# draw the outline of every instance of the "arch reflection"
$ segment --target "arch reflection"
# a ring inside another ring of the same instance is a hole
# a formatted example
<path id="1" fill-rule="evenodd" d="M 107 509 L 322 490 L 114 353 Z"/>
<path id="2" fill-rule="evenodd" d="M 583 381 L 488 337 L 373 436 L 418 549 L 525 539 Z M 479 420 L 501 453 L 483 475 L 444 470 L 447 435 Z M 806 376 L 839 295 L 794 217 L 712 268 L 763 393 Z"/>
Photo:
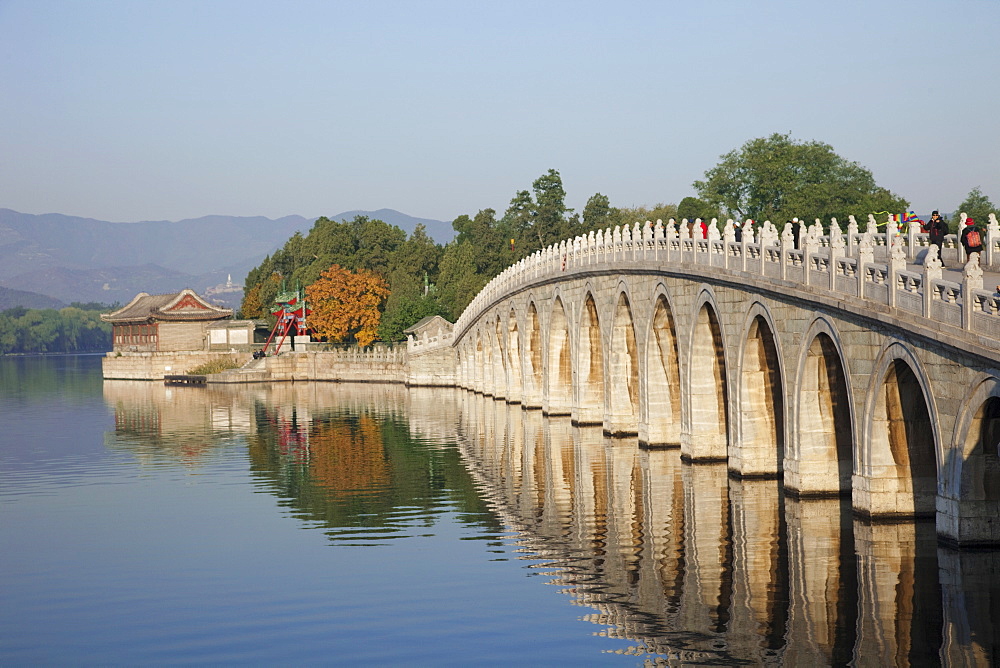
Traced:
<path id="1" fill-rule="evenodd" d="M 953 656 L 955 665 L 987 665 L 996 660 L 997 580 L 998 552 L 940 552 L 931 520 L 874 523 L 854 517 L 849 497 L 805 498 L 785 497 L 780 479 L 739 479 L 729 476 L 726 463 L 688 462 L 677 449 L 644 449 L 636 439 L 606 437 L 601 427 L 580 426 L 565 418 L 548 417 L 471 393 L 460 394 L 460 431 L 477 437 L 459 439 L 459 449 L 502 523 L 514 530 L 525 559 L 534 560 L 575 603 L 596 609 L 584 619 L 608 628 L 601 633 L 632 641 L 631 654 L 668 656 L 682 662 L 736 664 L 841 665 L 872 660 L 881 665 L 917 665 Z"/>

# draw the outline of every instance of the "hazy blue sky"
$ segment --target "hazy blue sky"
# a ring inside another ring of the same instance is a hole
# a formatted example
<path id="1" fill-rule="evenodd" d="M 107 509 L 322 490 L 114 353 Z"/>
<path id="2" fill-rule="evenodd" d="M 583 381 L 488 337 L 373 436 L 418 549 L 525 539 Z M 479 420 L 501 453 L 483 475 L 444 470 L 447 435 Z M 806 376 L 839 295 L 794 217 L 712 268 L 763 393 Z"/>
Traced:
<path id="1" fill-rule="evenodd" d="M 0 0 L 0 206 L 30 213 L 56 212 L 115 221 L 175 220 L 206 215 L 330 215 L 351 209 L 393 208 L 415 216 L 447 220 L 488 207 L 503 211 L 515 193 L 550 168 L 561 171 L 570 206 L 581 210 L 589 195 L 602 192 L 618 207 L 680 201 L 721 155 L 756 137 L 789 131 L 796 140 L 820 140 L 872 171 L 878 183 L 911 200 L 915 211 L 953 210 L 975 185 L 1000 203 L 1000 0 L 769 2 L 303 2 L 197 1 L 66 2 L 53 0 Z"/>

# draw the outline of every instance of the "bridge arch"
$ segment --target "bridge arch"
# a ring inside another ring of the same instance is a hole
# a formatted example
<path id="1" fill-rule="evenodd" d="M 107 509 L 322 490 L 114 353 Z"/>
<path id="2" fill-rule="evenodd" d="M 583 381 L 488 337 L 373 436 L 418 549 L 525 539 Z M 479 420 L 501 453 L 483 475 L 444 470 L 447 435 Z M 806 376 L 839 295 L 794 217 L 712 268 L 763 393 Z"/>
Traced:
<path id="1" fill-rule="evenodd" d="M 621 281 L 617 291 L 616 304 L 612 319 L 612 332 L 610 346 L 609 367 L 608 415 L 605 421 L 605 431 L 614 436 L 630 436 L 638 434 L 639 399 L 639 354 L 635 332 L 634 316 L 627 284 Z"/>
<path id="2" fill-rule="evenodd" d="M 557 291 L 551 303 L 549 319 L 546 372 L 545 412 L 550 415 L 570 415 L 572 411 L 573 382 L 570 328 L 562 297 Z"/>
<path id="3" fill-rule="evenodd" d="M 475 336 L 475 345 L 473 374 L 474 372 L 473 385 L 474 391 L 481 393 L 483 392 L 485 371 L 484 362 L 484 348 L 482 339 L 484 334 L 477 328 Z"/>
<path id="4" fill-rule="evenodd" d="M 507 377 L 506 359 L 503 351 L 504 345 L 504 339 L 501 328 L 501 321 L 498 314 L 494 314 L 491 318 L 490 323 L 490 337 L 492 344 L 493 376 L 493 396 L 498 399 L 505 399 L 507 395 L 507 388 L 508 384 Z"/>
<path id="5" fill-rule="evenodd" d="M 656 285 L 652 301 L 654 306 L 647 328 L 645 355 L 645 373 L 642 378 L 640 411 L 642 418 L 640 426 L 646 425 L 646 432 L 639 437 L 648 446 L 680 447 L 681 421 L 683 394 L 681 390 L 679 349 L 674 305 L 665 285 L 661 282 Z"/>
<path id="6" fill-rule="evenodd" d="M 717 301 L 711 287 L 703 284 L 691 310 L 688 362 L 685 381 L 689 398 L 682 436 L 682 455 L 692 461 L 725 461 L 728 455 L 729 431 L 729 402 L 725 337 Z"/>
<path id="7" fill-rule="evenodd" d="M 866 398 L 865 419 L 866 431 L 862 445 L 862 458 L 853 480 L 855 510 L 874 517 L 910 517 L 933 516 L 936 511 L 937 482 L 939 466 L 937 425 L 932 393 L 924 369 L 908 345 L 894 340 L 886 346 L 874 365 Z"/>
<path id="8" fill-rule="evenodd" d="M 523 364 L 517 314 L 512 302 L 507 312 L 506 325 L 506 344 L 507 388 L 506 399 L 508 403 L 517 404 L 522 402 L 523 395 L 522 374 Z"/>
<path id="9" fill-rule="evenodd" d="M 543 405 L 543 358 L 541 324 L 535 299 L 532 295 L 528 301 L 525 328 L 525 365 L 523 381 L 524 385 L 523 398 L 523 406 L 528 409 L 540 409 Z"/>
<path id="10" fill-rule="evenodd" d="M 737 398 L 734 429 L 736 436 L 729 450 L 729 469 L 743 477 L 779 477 L 783 471 L 785 439 L 785 412 L 783 358 L 772 315 L 761 301 L 755 300 L 747 311 L 740 341 L 739 363 L 735 389 Z"/>
<path id="11" fill-rule="evenodd" d="M 988 376 L 973 386 L 963 401 L 951 445 L 947 450 L 941 493 L 943 497 L 938 518 L 938 533 L 959 544 L 1000 545 L 1000 378 Z"/>
<path id="12" fill-rule="evenodd" d="M 849 495 L 852 488 L 852 476 L 855 471 L 855 461 L 861 459 L 856 446 L 857 434 L 850 374 L 840 334 L 834 323 L 827 316 L 820 316 L 811 323 L 803 339 L 799 351 L 795 386 L 797 394 L 788 411 L 791 424 L 786 451 L 784 486 L 795 494 L 803 497 Z"/>
<path id="13" fill-rule="evenodd" d="M 483 382 L 482 391 L 485 396 L 495 397 L 496 379 L 496 370 L 494 360 L 494 343 L 489 321 L 485 321 L 482 328 L 484 369 L 483 372 Z"/>
<path id="14" fill-rule="evenodd" d="M 588 285 L 585 292 L 578 330 L 576 408 L 573 421 L 580 425 L 603 425 L 604 417 L 605 376 L 604 369 L 603 339 L 599 312 L 593 290 Z"/>

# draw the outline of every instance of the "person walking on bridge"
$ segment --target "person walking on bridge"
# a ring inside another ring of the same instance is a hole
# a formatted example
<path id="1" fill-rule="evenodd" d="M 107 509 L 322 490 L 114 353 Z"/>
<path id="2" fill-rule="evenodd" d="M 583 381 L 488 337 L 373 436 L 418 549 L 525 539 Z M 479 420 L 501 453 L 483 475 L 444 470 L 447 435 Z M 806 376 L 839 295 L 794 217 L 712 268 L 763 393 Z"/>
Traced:
<path id="1" fill-rule="evenodd" d="M 945 235 L 947 231 L 947 225 L 936 209 L 932 214 L 927 226 L 930 244 L 934 245 L 938 247 L 938 257 L 943 261 L 943 243 Z"/>
<path id="2" fill-rule="evenodd" d="M 962 231 L 960 240 L 965 250 L 967 260 L 974 253 L 981 253 L 983 249 L 981 235 L 975 225 L 975 221 L 971 218 L 966 218 L 966 228 Z"/>

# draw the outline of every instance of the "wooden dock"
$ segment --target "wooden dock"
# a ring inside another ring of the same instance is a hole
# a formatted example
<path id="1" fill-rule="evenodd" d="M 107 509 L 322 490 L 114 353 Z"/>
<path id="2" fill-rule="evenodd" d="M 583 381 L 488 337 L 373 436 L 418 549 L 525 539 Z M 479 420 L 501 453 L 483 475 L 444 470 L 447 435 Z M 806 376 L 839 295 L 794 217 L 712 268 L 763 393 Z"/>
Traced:
<path id="1" fill-rule="evenodd" d="M 200 386 L 204 386 L 207 381 L 207 375 L 190 375 L 180 374 L 178 375 L 164 375 L 164 385 L 177 385 Z"/>

